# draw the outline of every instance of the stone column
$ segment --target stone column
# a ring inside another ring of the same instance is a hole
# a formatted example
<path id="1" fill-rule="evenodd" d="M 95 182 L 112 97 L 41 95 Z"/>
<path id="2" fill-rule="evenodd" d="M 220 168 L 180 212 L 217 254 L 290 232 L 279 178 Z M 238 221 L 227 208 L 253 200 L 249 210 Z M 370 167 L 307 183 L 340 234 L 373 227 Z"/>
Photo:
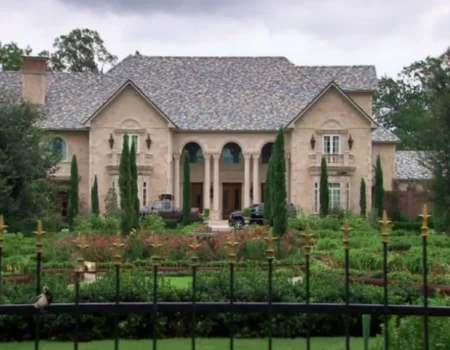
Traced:
<path id="1" fill-rule="evenodd" d="M 180 154 L 175 154 L 174 152 L 173 156 L 174 160 L 174 189 L 175 205 L 178 209 L 180 206 Z"/>
<path id="2" fill-rule="evenodd" d="M 213 154 L 213 204 L 214 218 L 217 220 L 221 219 L 220 218 L 219 205 L 219 190 L 220 192 L 219 185 L 219 169 L 220 153 L 216 153 L 218 154 Z"/>
<path id="3" fill-rule="evenodd" d="M 210 209 L 211 212 L 210 194 L 211 178 L 210 179 L 211 168 L 210 163 L 211 155 L 209 154 L 204 154 L 204 190 L 203 188 L 204 194 L 204 208 Z"/>
<path id="4" fill-rule="evenodd" d="M 251 155 L 249 154 L 243 154 L 244 160 L 244 208 L 246 208 L 250 206 L 250 161 Z"/>
<path id="5" fill-rule="evenodd" d="M 253 154 L 252 159 L 253 157 L 253 203 L 258 203 L 261 201 L 260 192 L 261 187 L 259 179 L 259 159 L 260 155 L 259 153 L 257 154 Z"/>
<path id="6" fill-rule="evenodd" d="M 285 174 L 286 182 L 286 198 L 289 202 L 290 200 L 290 154 L 286 153 L 285 160 L 285 166 L 286 170 Z"/>

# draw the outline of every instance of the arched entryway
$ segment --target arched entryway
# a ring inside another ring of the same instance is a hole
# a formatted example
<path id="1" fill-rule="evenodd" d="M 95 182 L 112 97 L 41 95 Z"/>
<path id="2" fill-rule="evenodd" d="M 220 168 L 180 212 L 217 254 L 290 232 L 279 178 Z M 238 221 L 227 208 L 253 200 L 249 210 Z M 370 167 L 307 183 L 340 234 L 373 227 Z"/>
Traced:
<path id="1" fill-rule="evenodd" d="M 227 220 L 231 212 L 244 209 L 242 207 L 242 179 L 225 178 L 222 184 L 222 219 Z M 236 143 L 230 142 L 225 144 L 222 150 L 222 156 L 221 167 L 225 174 L 230 174 L 231 168 L 239 167 L 239 164 L 243 164 L 243 156 L 241 147 Z M 240 169 L 236 169 L 235 171 L 240 171 Z"/>
<path id="2" fill-rule="evenodd" d="M 265 184 L 267 173 L 268 164 L 270 160 L 272 154 L 274 142 L 268 142 L 262 147 L 260 157 L 261 162 L 263 169 L 261 182 L 260 193 L 261 202 L 264 202 L 265 197 L 264 194 L 265 188 Z"/>
<path id="3" fill-rule="evenodd" d="M 187 154 L 189 155 L 190 170 L 191 174 L 190 178 L 191 184 L 190 183 L 191 193 L 191 207 L 200 209 L 202 212 L 204 208 L 204 198 L 205 188 L 203 174 L 204 176 L 204 158 L 203 151 L 201 147 L 198 143 L 194 142 L 189 142 L 184 146 L 183 150 L 183 154 L 181 158 L 181 169 L 183 169 L 184 159 L 184 155 Z M 184 179 L 183 172 L 181 180 L 183 183 Z M 182 201 L 180 203 L 182 206 Z"/>

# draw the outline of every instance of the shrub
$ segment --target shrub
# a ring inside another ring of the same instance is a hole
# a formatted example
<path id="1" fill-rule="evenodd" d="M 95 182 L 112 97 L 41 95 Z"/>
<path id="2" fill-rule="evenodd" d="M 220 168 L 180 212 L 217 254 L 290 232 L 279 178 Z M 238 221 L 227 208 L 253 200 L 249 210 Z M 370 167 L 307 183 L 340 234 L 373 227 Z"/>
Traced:
<path id="1" fill-rule="evenodd" d="M 140 225 L 141 229 L 148 230 L 157 233 L 161 233 L 163 232 L 165 227 L 165 223 L 162 217 L 157 213 L 150 213 L 150 214 L 142 216 L 141 215 L 140 221 Z"/>

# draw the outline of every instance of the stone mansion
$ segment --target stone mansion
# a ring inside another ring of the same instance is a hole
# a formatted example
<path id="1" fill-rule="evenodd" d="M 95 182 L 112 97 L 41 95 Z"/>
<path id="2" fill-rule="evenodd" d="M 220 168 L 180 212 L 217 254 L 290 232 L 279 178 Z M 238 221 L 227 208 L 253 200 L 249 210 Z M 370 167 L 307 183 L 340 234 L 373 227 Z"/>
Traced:
<path id="1" fill-rule="evenodd" d="M 70 162 L 73 154 L 78 158 L 80 203 L 88 208 L 90 189 L 97 175 L 101 210 L 104 210 L 104 200 L 109 188 L 118 186 L 118 168 L 123 136 L 126 132 L 136 144 L 140 203 L 144 208 L 164 193 L 173 194 L 177 206 L 181 206 L 183 179 L 182 167 L 184 149 L 190 153 L 191 169 L 192 207 L 210 208 L 212 219 L 227 219 L 231 211 L 264 201 L 264 185 L 268 163 L 277 129 L 282 126 L 286 128 L 286 156 L 288 200 L 306 212 L 318 212 L 320 164 L 324 156 L 328 164 L 331 206 L 349 210 L 359 210 L 359 187 L 361 179 L 365 179 L 368 189 L 367 197 L 370 204 L 375 160 L 379 153 L 382 159 L 385 189 L 391 190 L 394 180 L 401 184 L 425 178 L 425 172 L 418 164 L 415 152 L 396 152 L 397 137 L 377 124 L 372 117 L 372 101 L 377 79 L 375 66 L 297 66 L 283 57 L 150 57 L 135 55 L 126 58 L 106 73 L 59 73 L 46 71 L 46 57 L 24 57 L 22 70 L 17 72 L 0 72 L 0 91 L 42 106 L 46 117 L 42 127 L 54 134 L 53 146 L 63 157 L 54 176 L 62 184 L 67 184 L 70 176 Z M 63 193 L 61 206 L 66 205 Z"/>

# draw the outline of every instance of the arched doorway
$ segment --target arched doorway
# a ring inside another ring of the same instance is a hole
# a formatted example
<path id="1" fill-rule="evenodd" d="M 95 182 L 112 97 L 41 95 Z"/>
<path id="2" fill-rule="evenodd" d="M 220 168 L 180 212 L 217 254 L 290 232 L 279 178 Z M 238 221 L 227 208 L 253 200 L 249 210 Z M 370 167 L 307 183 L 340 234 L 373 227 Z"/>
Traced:
<path id="1" fill-rule="evenodd" d="M 244 209 L 242 207 L 242 182 L 223 182 L 222 187 L 223 187 L 222 194 L 222 219 L 227 220 L 231 212 Z M 243 157 L 241 147 L 235 143 L 231 142 L 226 144 L 225 144 L 222 150 L 222 161 L 225 168 L 228 166 L 239 164 L 243 162 Z"/>
<path id="2" fill-rule="evenodd" d="M 202 165 L 204 162 L 203 150 L 199 144 L 195 142 L 189 142 L 184 146 L 183 151 L 183 156 L 181 160 L 181 166 L 183 169 L 184 159 L 184 155 L 186 151 L 189 156 L 189 160 L 191 173 L 191 182 L 190 186 L 191 190 L 191 208 L 199 208 L 200 211 L 203 211 L 204 207 L 204 183 L 197 178 L 199 170 L 204 173 L 203 167 Z M 183 177 L 180 181 L 184 182 Z M 182 206 L 182 202 L 180 202 L 180 206 Z"/>

